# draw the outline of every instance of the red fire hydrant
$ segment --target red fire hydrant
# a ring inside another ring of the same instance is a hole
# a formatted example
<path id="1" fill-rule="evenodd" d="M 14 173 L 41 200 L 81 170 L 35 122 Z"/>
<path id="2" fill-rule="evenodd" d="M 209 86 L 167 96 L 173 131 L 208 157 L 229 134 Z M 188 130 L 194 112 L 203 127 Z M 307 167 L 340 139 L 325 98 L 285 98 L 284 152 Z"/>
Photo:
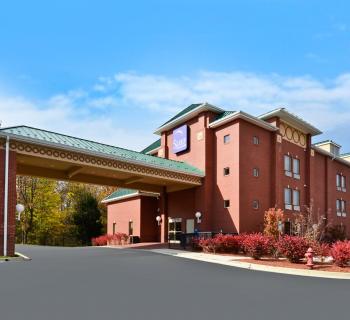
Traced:
<path id="1" fill-rule="evenodd" d="M 313 260 L 314 252 L 312 248 L 310 246 L 307 251 L 305 255 L 306 261 L 306 265 L 310 270 L 313 269 L 314 265 Z"/>

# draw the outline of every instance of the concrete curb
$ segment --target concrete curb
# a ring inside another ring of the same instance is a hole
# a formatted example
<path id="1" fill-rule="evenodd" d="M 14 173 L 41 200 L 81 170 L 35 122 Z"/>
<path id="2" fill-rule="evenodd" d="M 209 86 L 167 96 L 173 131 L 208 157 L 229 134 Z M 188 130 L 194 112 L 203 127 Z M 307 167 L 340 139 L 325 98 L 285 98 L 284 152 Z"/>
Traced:
<path id="1" fill-rule="evenodd" d="M 30 261 L 33 260 L 29 257 L 24 255 L 24 254 L 17 252 L 14 253 L 19 256 L 21 258 L 26 261 Z"/>
<path id="2" fill-rule="evenodd" d="M 147 250 L 155 253 L 173 256 L 176 257 L 212 263 L 245 269 L 255 271 L 271 272 L 276 273 L 300 276 L 315 277 L 320 278 L 335 279 L 350 280 L 350 273 L 338 272 L 330 272 L 313 270 L 301 269 L 278 267 L 256 264 L 247 262 L 237 261 L 242 258 L 247 258 L 245 257 L 236 257 L 224 256 L 209 254 L 186 252 L 178 250 L 164 249 L 153 249 Z"/>

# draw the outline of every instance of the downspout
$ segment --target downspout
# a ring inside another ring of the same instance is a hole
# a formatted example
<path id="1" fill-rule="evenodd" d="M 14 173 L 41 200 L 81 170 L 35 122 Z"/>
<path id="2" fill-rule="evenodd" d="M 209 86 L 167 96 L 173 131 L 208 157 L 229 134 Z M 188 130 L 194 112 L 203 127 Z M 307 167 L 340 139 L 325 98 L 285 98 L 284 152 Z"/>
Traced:
<path id="1" fill-rule="evenodd" d="M 6 139 L 5 154 L 5 176 L 4 197 L 4 229 L 3 250 L 3 255 L 7 257 L 7 251 L 8 223 L 8 193 L 9 173 L 9 143 L 10 139 L 8 135 Z"/>

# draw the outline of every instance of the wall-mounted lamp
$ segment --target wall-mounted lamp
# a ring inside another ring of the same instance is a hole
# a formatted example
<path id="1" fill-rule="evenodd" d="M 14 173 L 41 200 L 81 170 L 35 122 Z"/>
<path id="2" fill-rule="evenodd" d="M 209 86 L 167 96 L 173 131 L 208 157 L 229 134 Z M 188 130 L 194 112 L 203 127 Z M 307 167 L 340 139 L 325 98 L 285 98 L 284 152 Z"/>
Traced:
<path id="1" fill-rule="evenodd" d="M 159 227 L 161 224 L 161 218 L 162 217 L 158 216 L 157 215 L 156 220 L 158 224 Z"/>
<path id="2" fill-rule="evenodd" d="M 202 216 L 201 212 L 197 212 L 196 211 L 195 216 L 197 220 L 198 225 L 200 222 L 201 224 L 201 219 L 200 219 Z"/>
<path id="3" fill-rule="evenodd" d="M 20 204 L 17 204 L 16 206 L 16 210 L 18 214 L 18 218 L 17 216 L 18 221 L 20 221 L 21 214 L 25 209 L 24 205 Z"/>

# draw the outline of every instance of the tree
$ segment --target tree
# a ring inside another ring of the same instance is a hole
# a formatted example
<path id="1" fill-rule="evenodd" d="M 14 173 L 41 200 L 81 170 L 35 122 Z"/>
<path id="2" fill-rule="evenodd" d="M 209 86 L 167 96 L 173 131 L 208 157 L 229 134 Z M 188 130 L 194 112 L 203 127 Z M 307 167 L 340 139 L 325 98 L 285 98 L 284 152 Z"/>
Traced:
<path id="1" fill-rule="evenodd" d="M 275 238 L 278 238 L 281 232 L 279 226 L 284 220 L 284 214 L 283 210 L 275 208 L 270 208 L 269 210 L 265 212 L 264 219 L 264 234 L 268 236 L 271 236 Z"/>
<path id="2" fill-rule="evenodd" d="M 75 193 L 74 198 L 73 221 L 76 226 L 77 234 L 77 238 L 83 245 L 87 245 L 91 243 L 91 238 L 96 237 L 102 234 L 102 229 L 101 214 L 98 203 L 97 199 L 91 193 L 84 188 L 82 188 Z"/>

